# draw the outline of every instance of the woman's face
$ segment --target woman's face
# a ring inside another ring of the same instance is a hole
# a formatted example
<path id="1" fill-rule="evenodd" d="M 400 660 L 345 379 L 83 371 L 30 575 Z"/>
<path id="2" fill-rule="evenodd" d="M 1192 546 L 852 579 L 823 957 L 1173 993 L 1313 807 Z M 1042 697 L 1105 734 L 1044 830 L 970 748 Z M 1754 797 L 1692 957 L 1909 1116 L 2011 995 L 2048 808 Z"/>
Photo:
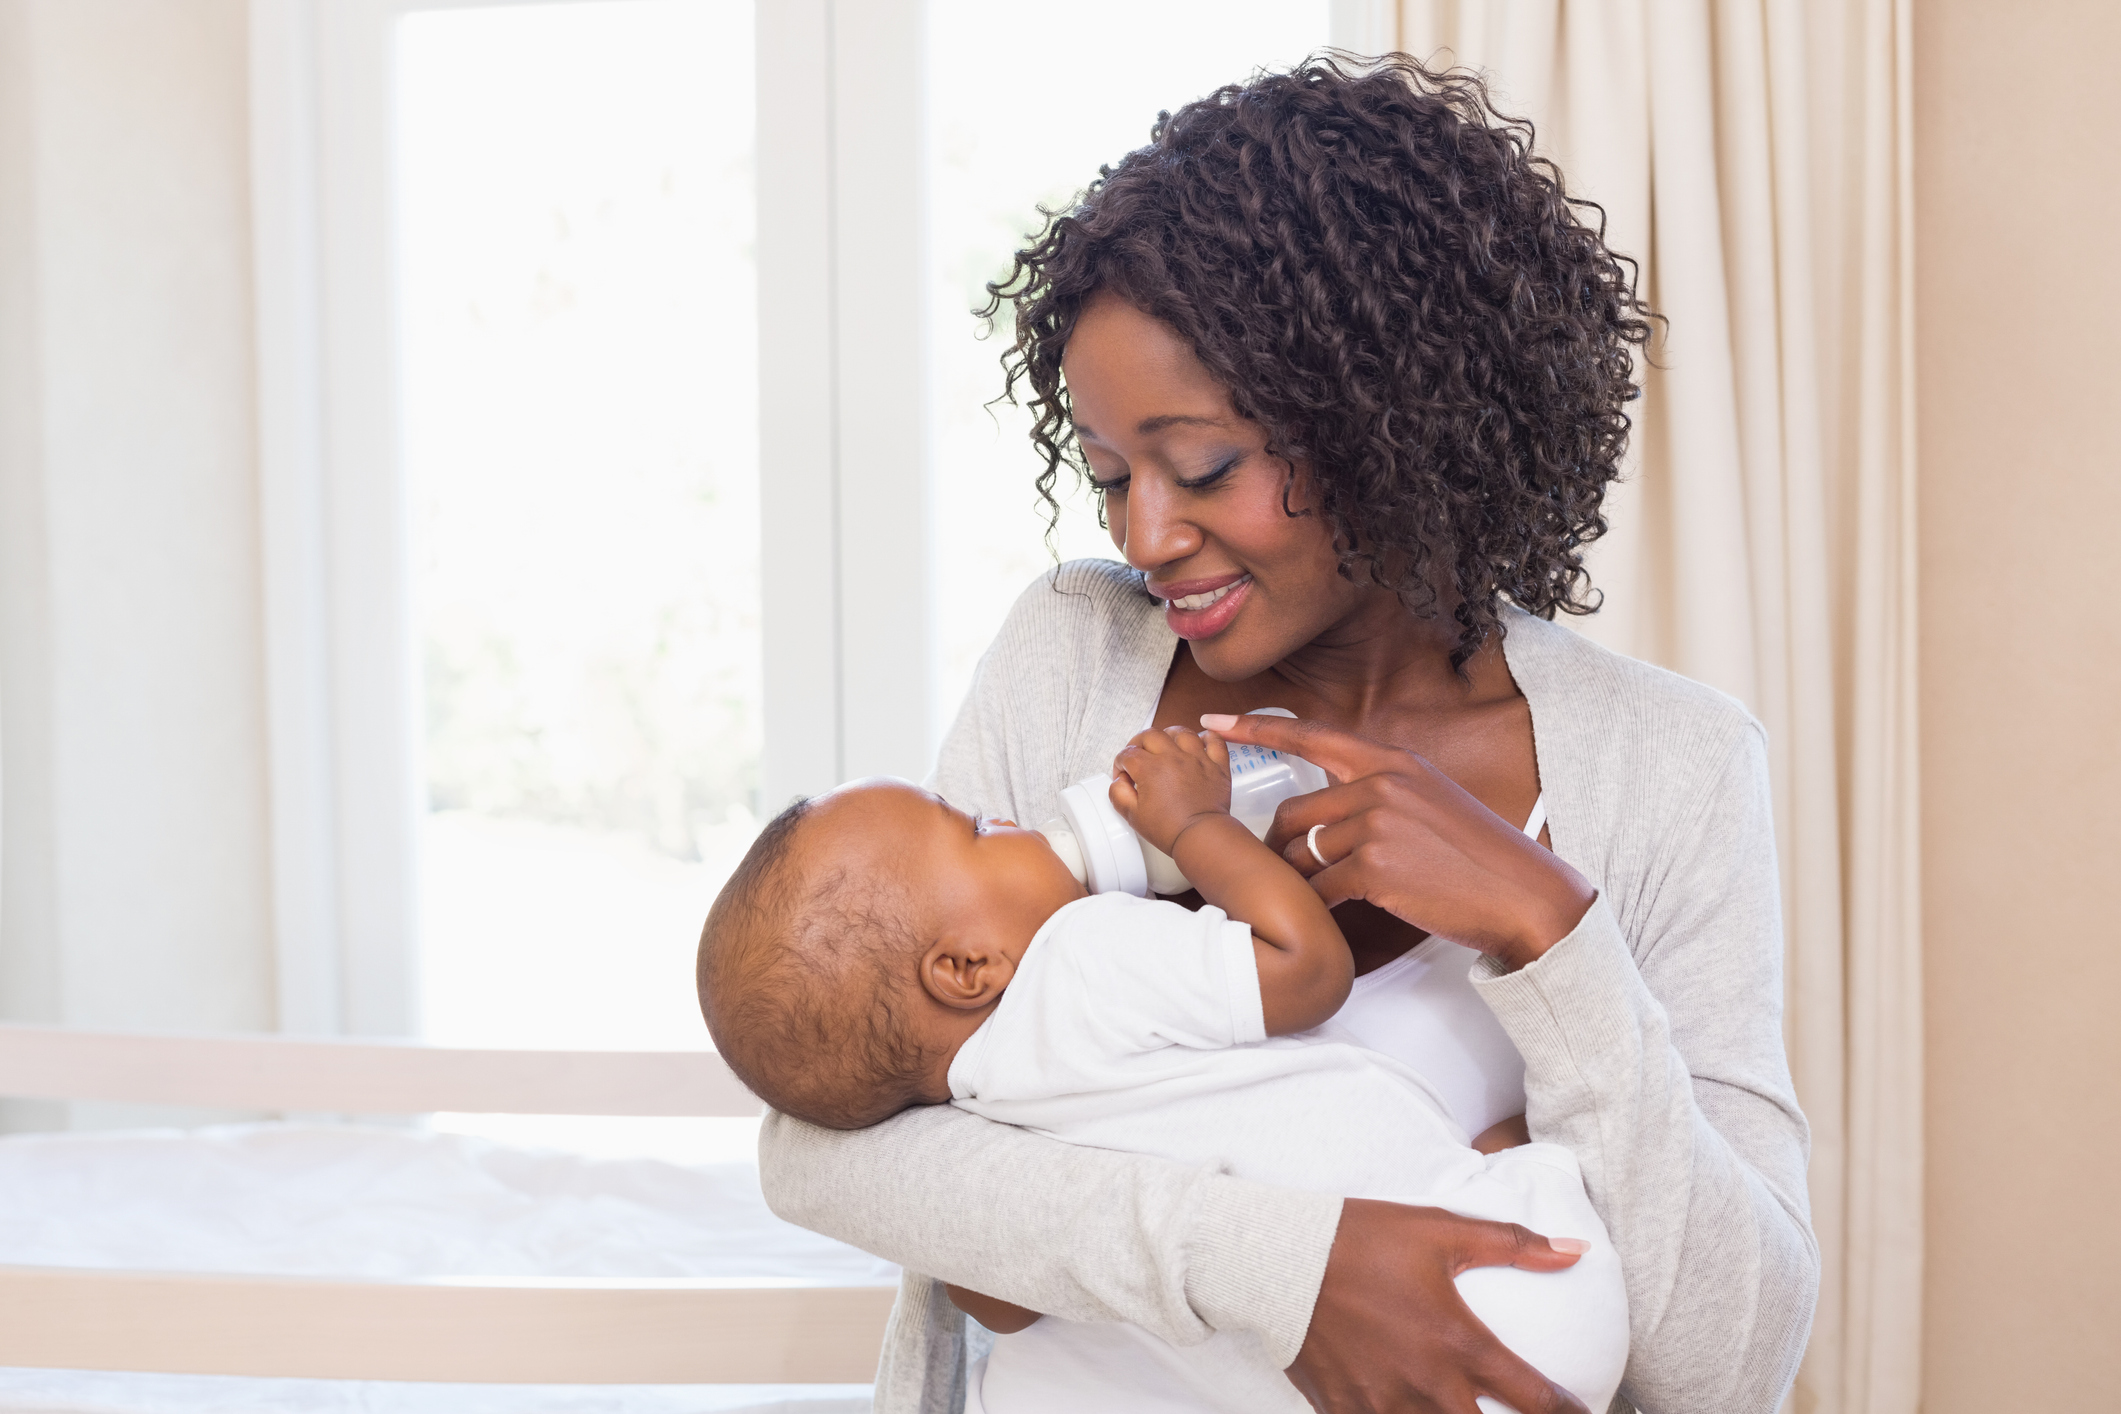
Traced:
<path id="1" fill-rule="evenodd" d="M 1237 415 L 1226 392 L 1173 330 L 1114 295 L 1098 295 L 1085 307 L 1067 344 L 1062 368 L 1072 403 L 1075 433 L 1105 502 L 1112 539 L 1129 563 L 1146 574 L 1148 591 L 1166 602 L 1166 619 L 1209 677 L 1236 682 L 1263 672 L 1354 611 L 1361 591 L 1342 577 L 1323 516 L 1286 513 L 1309 509 L 1309 486 L 1302 470 L 1266 453 L 1266 429 Z"/>

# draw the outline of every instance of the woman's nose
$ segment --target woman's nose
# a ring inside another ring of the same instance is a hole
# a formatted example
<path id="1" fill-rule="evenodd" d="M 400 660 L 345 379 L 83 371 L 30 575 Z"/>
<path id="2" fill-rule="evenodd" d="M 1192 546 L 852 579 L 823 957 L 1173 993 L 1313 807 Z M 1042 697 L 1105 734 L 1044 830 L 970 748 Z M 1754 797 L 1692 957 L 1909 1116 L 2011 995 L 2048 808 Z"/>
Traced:
<path id="1" fill-rule="evenodd" d="M 1181 513 L 1168 489 L 1137 475 L 1128 495 L 1125 510 L 1125 536 L 1121 549 L 1131 567 L 1148 573 L 1197 553 L 1204 539 L 1197 526 Z"/>

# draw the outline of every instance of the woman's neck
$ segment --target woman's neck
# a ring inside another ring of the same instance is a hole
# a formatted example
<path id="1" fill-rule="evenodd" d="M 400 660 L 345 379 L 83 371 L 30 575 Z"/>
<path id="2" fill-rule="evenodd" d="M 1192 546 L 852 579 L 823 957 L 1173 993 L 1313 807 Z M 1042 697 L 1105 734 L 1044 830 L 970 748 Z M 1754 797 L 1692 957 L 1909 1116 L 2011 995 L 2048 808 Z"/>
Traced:
<path id="1" fill-rule="evenodd" d="M 1360 731 L 1360 724 L 1408 714 L 1446 713 L 1517 695 L 1496 638 L 1480 646 L 1460 671 L 1450 660 L 1458 645 L 1459 624 L 1448 613 L 1415 616 L 1387 591 L 1362 592 L 1350 613 L 1270 669 L 1268 673 L 1320 703 L 1328 717 Z"/>

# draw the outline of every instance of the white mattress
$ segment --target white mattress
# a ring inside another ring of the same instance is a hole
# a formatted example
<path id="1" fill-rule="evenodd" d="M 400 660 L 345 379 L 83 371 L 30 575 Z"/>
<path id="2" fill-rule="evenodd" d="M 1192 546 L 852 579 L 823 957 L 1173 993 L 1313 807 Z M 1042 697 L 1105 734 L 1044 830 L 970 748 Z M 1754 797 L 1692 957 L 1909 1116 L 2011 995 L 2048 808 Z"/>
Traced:
<path id="1" fill-rule="evenodd" d="M 18 1135 L 0 1138 L 0 1264 L 358 1276 L 471 1275 L 797 1277 L 843 1285 L 896 1283 L 895 1266 L 782 1222 L 766 1210 L 752 1164 L 681 1165 L 650 1159 L 595 1159 L 451 1134 L 354 1126 L 274 1124 L 188 1130 Z M 780 1414 L 840 1414 L 869 1408 L 864 1386 L 682 1386 L 539 1387 L 279 1380 L 0 1369 L 0 1412 L 67 1411 L 71 1414 L 340 1414 L 691 1414 L 764 1408 Z"/>

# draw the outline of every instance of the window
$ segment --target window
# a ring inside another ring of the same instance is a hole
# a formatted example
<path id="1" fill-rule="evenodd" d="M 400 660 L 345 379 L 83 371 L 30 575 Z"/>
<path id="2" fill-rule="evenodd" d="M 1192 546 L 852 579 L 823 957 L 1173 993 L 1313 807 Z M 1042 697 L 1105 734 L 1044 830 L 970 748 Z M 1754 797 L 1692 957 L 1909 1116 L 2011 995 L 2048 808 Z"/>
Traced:
<path id="1" fill-rule="evenodd" d="M 1062 12 L 1022 0 L 594 0 L 560 5 L 431 0 L 252 0 L 253 155 L 276 920 L 284 1027 L 543 1045 L 703 1045 L 686 965 L 706 904 L 757 823 L 791 796 L 876 770 L 919 776 L 1008 602 L 1048 561 L 1021 413 L 994 408 L 1004 330 L 982 341 L 969 310 L 1039 216 L 1145 137 L 1156 112 L 1328 41 L 1328 0 L 1087 0 Z M 1079 495 L 1057 537 L 1063 556 L 1113 552 Z M 1333 0 L 1342 29 L 1374 5 Z"/>
<path id="2" fill-rule="evenodd" d="M 413 599 L 425 708 L 420 940 L 426 1034 L 452 1044 L 693 1047 L 704 1039 L 691 989 L 692 947 L 708 903 L 755 830 L 761 734 L 750 5 L 736 0 L 629 0 L 591 5 L 507 6 L 413 13 L 398 24 L 395 92 L 398 321 L 404 464 L 415 549 Z"/>

